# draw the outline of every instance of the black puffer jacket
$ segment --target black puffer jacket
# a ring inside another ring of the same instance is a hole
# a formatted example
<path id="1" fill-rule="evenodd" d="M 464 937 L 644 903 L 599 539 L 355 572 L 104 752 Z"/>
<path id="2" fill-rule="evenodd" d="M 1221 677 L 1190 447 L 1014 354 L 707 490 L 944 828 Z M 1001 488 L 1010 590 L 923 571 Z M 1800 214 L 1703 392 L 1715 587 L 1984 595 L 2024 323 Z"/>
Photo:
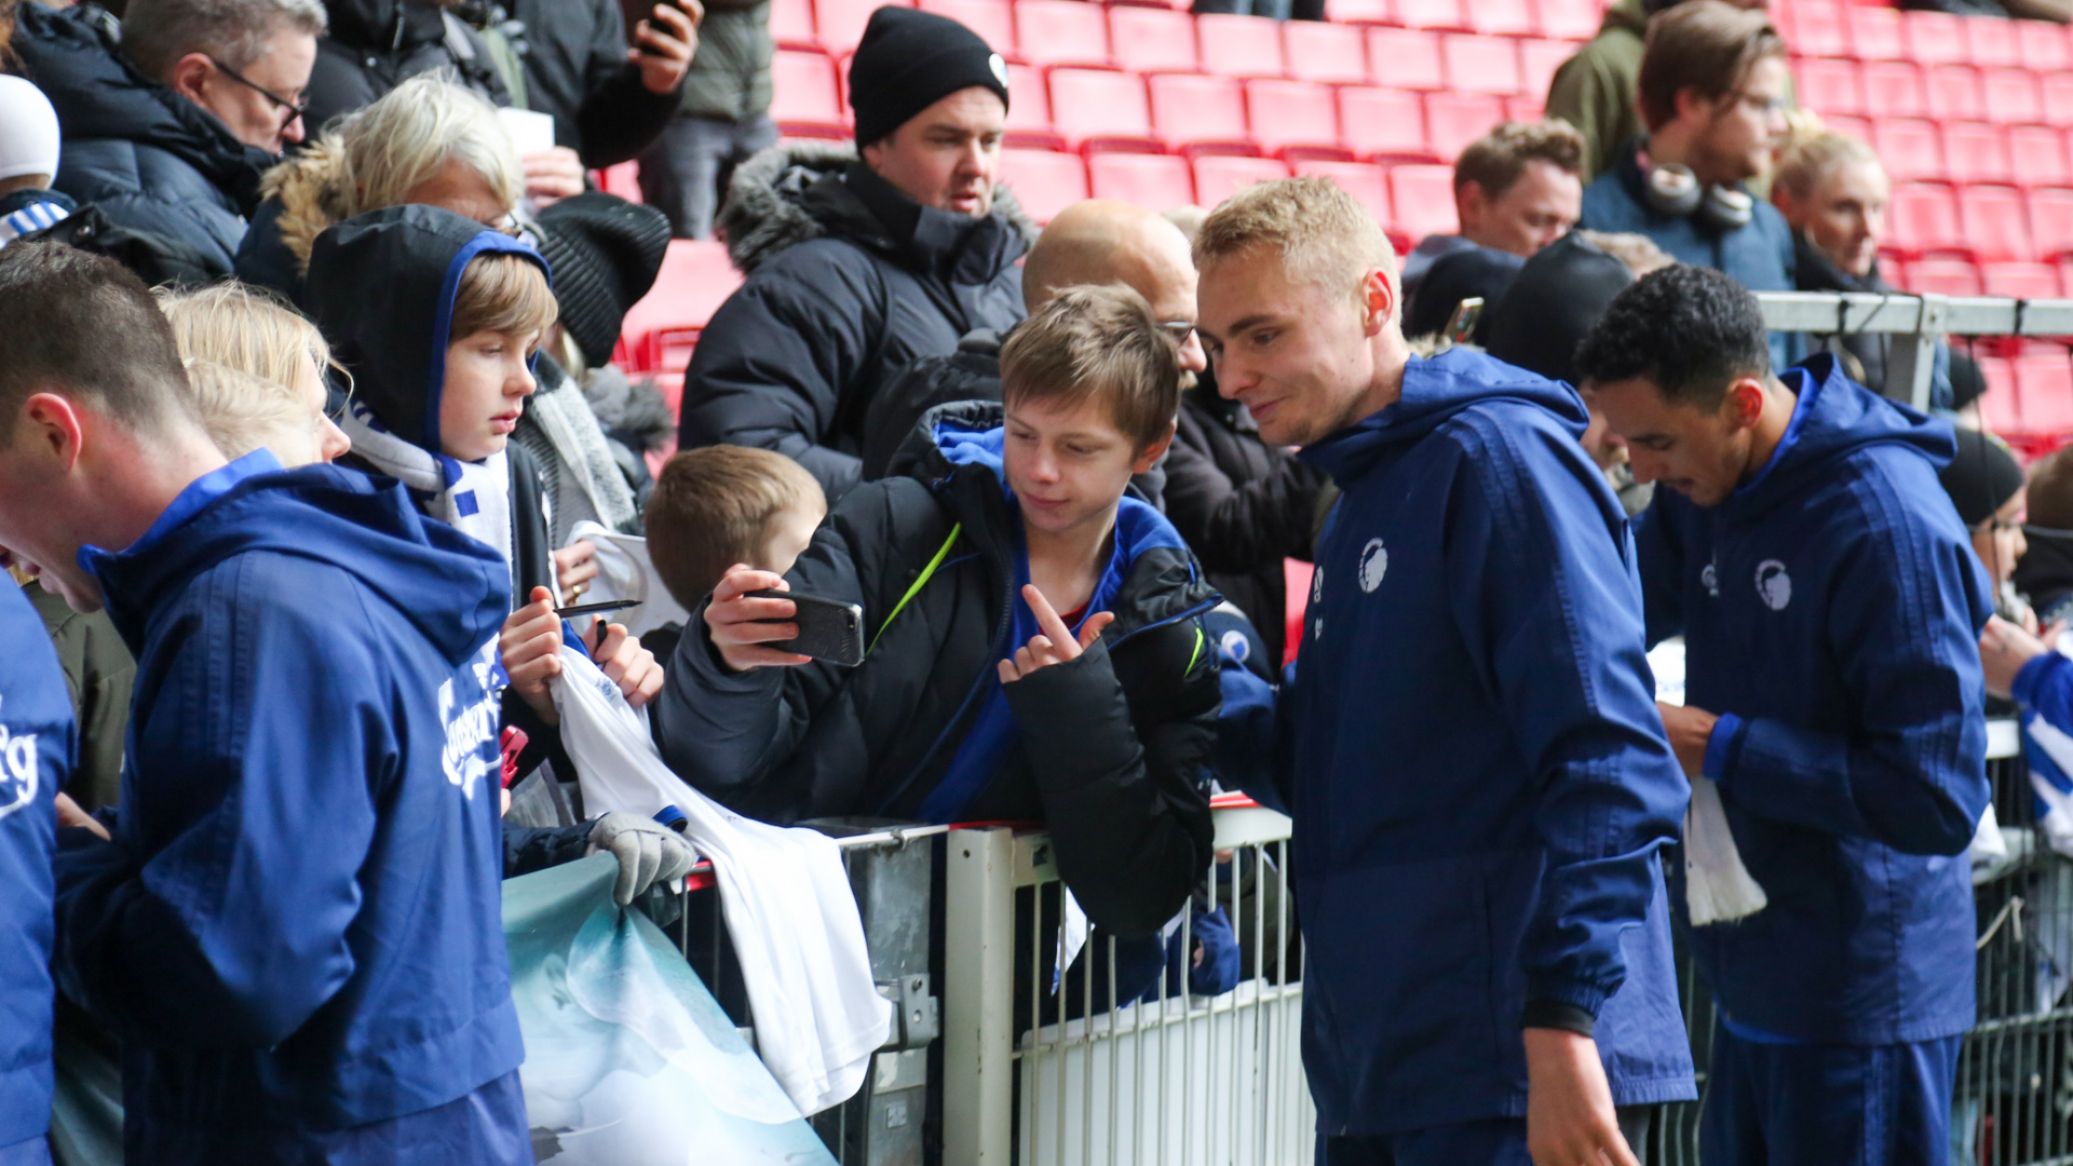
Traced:
<path id="1" fill-rule="evenodd" d="M 1004 331 L 1024 317 L 1017 260 L 1028 248 L 1034 230 L 1008 192 L 997 189 L 993 213 L 981 220 L 918 206 L 855 160 L 853 149 L 823 145 L 779 145 L 736 170 L 719 227 L 746 282 L 716 313 L 687 370 L 679 438 L 683 448 L 725 443 L 771 448 L 797 459 L 819 480 L 832 503 L 857 483 L 864 414 L 876 392 L 920 357 L 951 353 L 962 335 L 982 327 Z"/>
<path id="2" fill-rule="evenodd" d="M 603 168 L 633 158 L 662 132 L 682 101 L 679 89 L 658 95 L 645 88 L 637 65 L 627 59 L 627 29 L 618 0 L 516 0 L 513 11 L 526 27 L 524 63 L 527 108 L 553 116 L 556 143 L 574 149 L 588 168 Z"/>
<path id="3" fill-rule="evenodd" d="M 1218 396 L 1213 381 L 1205 379 L 1182 397 L 1174 444 L 1166 459 L 1165 507 L 1168 516 L 1204 564 L 1212 584 L 1250 619 L 1264 641 L 1271 667 L 1277 670 L 1285 650 L 1285 558 L 1310 559 L 1320 495 L 1327 483 L 1323 475 L 1285 450 L 1265 444 L 1244 405 Z"/>
<path id="4" fill-rule="evenodd" d="M 952 430 L 998 435 L 998 405 L 947 406 L 916 432 L 929 457 L 925 480 L 904 477 L 863 484 L 839 502 L 787 579 L 794 591 L 862 605 L 869 654 L 855 670 L 822 663 L 731 673 L 711 650 L 701 612 L 695 613 L 667 669 L 665 689 L 652 709 L 664 759 L 687 781 L 743 812 L 782 823 L 819 816 L 863 814 L 913 818 L 946 775 L 987 700 L 999 660 L 1010 654 L 1018 519 L 989 455 L 947 438 Z M 1125 502 L 1115 535 L 1126 563 L 1112 609 L 1117 619 L 1088 653 L 1004 687 L 1014 739 L 995 776 L 957 814 L 969 820 L 1042 820 L 1051 828 L 1061 875 L 1097 925 L 1122 935 L 1154 931 L 1179 909 L 1209 861 L 1211 822 L 1204 789 L 1220 703 L 1214 646 L 1207 645 L 1198 618 L 1218 600 L 1169 524 L 1142 503 Z"/>
<path id="5" fill-rule="evenodd" d="M 481 34 L 430 0 L 325 0 L 329 21 L 328 35 L 318 42 L 318 54 L 307 92 L 306 124 L 313 137 L 340 116 L 367 106 L 409 78 L 444 67 L 458 80 L 499 106 L 509 105 L 509 96 Z"/>
<path id="6" fill-rule="evenodd" d="M 261 172 L 276 159 L 241 142 L 211 113 L 139 73 L 120 55 L 113 17 L 91 5 L 57 11 L 30 3 L 21 7 L 13 50 L 20 58 L 24 74 L 42 89 L 57 111 L 65 143 L 54 187 L 82 203 L 94 204 L 117 225 L 178 240 L 208 262 L 212 277 L 229 274 L 250 213 L 257 205 Z"/>

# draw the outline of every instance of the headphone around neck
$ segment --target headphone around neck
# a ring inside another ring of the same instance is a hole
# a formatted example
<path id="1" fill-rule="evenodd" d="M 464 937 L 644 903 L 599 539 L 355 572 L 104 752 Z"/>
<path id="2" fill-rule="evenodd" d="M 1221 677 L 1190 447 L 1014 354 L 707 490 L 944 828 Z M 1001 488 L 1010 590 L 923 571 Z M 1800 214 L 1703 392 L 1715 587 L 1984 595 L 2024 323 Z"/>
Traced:
<path id="1" fill-rule="evenodd" d="M 1754 199 L 1744 191 L 1722 186 L 1701 184 L 1689 167 L 1677 163 L 1653 164 L 1644 153 L 1637 159 L 1642 169 L 1644 202 L 1653 212 L 1673 218 L 1689 218 L 1715 233 L 1725 233 L 1748 225 L 1754 217 Z"/>

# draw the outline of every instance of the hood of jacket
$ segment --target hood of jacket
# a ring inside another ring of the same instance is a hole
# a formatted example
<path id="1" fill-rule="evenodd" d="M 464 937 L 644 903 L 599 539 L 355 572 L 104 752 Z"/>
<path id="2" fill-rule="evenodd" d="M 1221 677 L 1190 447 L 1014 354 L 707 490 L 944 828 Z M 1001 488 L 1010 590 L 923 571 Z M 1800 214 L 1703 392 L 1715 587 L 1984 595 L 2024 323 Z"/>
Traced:
<path id="1" fill-rule="evenodd" d="M 247 476 L 184 522 L 164 519 L 133 546 L 119 552 L 82 551 L 105 590 L 109 615 L 133 650 L 142 644 L 152 612 L 196 576 L 240 553 L 263 551 L 321 561 L 351 573 L 361 585 L 387 602 L 455 667 L 477 654 L 503 620 L 508 598 L 508 570 L 495 551 L 448 525 L 421 517 L 399 484 L 342 468 L 314 466 Z"/>
<path id="2" fill-rule="evenodd" d="M 351 215 L 346 197 L 349 191 L 343 143 L 338 134 L 326 134 L 298 153 L 293 154 L 264 172 L 260 189 L 261 199 L 277 201 L 281 207 L 274 222 L 280 241 L 294 257 L 298 274 L 307 277 L 312 249 L 319 234 Z"/>
<path id="3" fill-rule="evenodd" d="M 1299 456 L 1340 482 L 1358 477 L 1377 461 L 1402 446 L 1421 439 L 1461 411 L 1504 399 L 1540 406 L 1556 416 L 1580 439 L 1588 424 L 1588 414 L 1579 396 L 1568 386 L 1502 362 L 1472 349 L 1456 347 L 1436 357 L 1411 359 L 1405 367 L 1400 399 L 1356 424 L 1304 449 Z"/>
<path id="4" fill-rule="evenodd" d="M 162 151 L 184 161 L 235 203 L 241 213 L 249 214 L 259 200 L 260 174 L 276 157 L 239 141 L 216 116 L 140 73 L 121 55 L 112 18 L 96 6 L 80 6 L 59 10 L 28 3 L 20 8 L 18 32 L 11 46 L 22 62 L 24 74 L 42 90 L 57 111 L 66 141 L 115 140 Z"/>
<path id="5" fill-rule="evenodd" d="M 1722 513 L 1739 521 L 1753 520 L 1778 505 L 1805 497 L 1812 487 L 1833 476 L 1835 460 L 1875 446 L 1899 446 L 1923 457 L 1938 470 L 1955 455 L 1956 442 L 1950 424 L 1917 412 L 1850 381 L 1833 355 L 1821 353 L 1779 377 L 1797 397 L 1793 417 L 1767 465 L 1719 506 Z"/>
<path id="6" fill-rule="evenodd" d="M 996 185 L 992 213 L 980 220 L 917 206 L 862 165 L 853 146 L 828 143 L 784 143 L 760 152 L 735 170 L 717 225 L 734 264 L 745 275 L 784 249 L 824 236 L 840 237 L 904 267 L 943 274 L 960 283 L 984 283 L 1022 256 L 1035 239 L 1036 228 L 1007 187 Z M 912 218 L 912 223 L 892 225 L 887 218 Z"/>
<path id="7" fill-rule="evenodd" d="M 1628 33 L 1638 38 L 1645 37 L 1649 11 L 1642 0 L 1617 0 L 1606 9 L 1601 25 L 1600 35 L 1610 32 Z"/>
<path id="8" fill-rule="evenodd" d="M 547 271 L 546 261 L 526 242 L 489 229 L 463 216 L 431 206 L 407 205 L 369 212 L 321 233 L 312 250 L 305 299 L 311 315 L 353 377 L 353 392 L 392 433 L 436 455 L 439 451 L 439 419 L 447 349 L 461 274 L 469 262 L 486 253 L 520 254 Z"/>

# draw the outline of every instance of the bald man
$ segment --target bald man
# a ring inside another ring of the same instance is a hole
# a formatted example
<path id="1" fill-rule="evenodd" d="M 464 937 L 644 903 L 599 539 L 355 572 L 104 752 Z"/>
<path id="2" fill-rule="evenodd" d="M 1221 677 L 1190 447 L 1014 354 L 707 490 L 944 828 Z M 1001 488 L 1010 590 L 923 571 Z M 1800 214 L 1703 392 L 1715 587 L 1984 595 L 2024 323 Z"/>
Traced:
<path id="1" fill-rule="evenodd" d="M 1186 237 L 1162 216 L 1126 203 L 1109 200 L 1087 200 L 1066 208 L 1045 228 L 1026 258 L 1023 275 L 1024 300 L 1029 314 L 1036 314 L 1065 288 L 1082 285 L 1124 284 L 1143 296 L 1180 348 L 1180 365 L 1188 381 L 1206 370 L 1206 359 L 1194 332 L 1196 277 Z M 964 336 L 954 354 L 920 359 L 890 383 L 869 405 L 864 425 L 863 474 L 867 480 L 900 474 L 907 464 L 899 451 L 931 408 L 954 401 L 1001 399 L 1000 350 L 1006 334 L 982 328 Z M 1165 473 L 1158 465 L 1132 482 L 1153 506 L 1160 506 Z"/>

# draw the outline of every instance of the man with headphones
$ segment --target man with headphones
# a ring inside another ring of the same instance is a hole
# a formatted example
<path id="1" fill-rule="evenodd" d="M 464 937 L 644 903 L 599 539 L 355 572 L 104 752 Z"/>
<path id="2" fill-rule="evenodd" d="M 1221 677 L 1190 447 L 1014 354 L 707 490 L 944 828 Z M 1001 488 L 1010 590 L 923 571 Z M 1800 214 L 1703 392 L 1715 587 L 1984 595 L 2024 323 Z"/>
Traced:
<path id="1" fill-rule="evenodd" d="M 1643 233 L 1681 262 L 1720 270 L 1756 292 L 1794 288 L 1794 249 L 1789 228 L 1775 208 L 1751 195 L 1743 184 L 1770 172 L 1774 148 L 1784 133 L 1789 81 L 1784 42 L 1763 11 L 1744 9 L 1719 0 L 1689 0 L 1650 21 L 1635 100 L 1647 132 L 1620 149 L 1613 166 L 1585 190 L 1580 226 L 1597 231 Z M 1796 334 L 1771 333 L 1773 367 L 1785 368 L 1802 357 L 1803 339 Z"/>

